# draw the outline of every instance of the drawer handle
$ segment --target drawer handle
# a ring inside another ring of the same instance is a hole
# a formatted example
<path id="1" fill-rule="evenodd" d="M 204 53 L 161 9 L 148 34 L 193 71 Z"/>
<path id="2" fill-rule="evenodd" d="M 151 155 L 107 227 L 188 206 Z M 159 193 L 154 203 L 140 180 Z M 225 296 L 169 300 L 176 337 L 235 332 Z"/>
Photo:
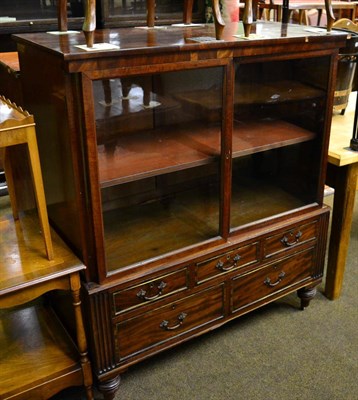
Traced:
<path id="1" fill-rule="evenodd" d="M 267 285 L 269 287 L 274 287 L 278 285 L 283 279 L 285 276 L 286 275 L 284 271 L 283 271 L 279 274 L 277 282 L 271 283 L 271 280 L 268 276 L 264 281 L 265 285 Z"/>
<path id="2" fill-rule="evenodd" d="M 288 237 L 286 236 L 284 236 L 281 240 L 282 244 L 288 247 L 292 246 L 298 243 L 300 238 L 301 238 L 302 234 L 301 230 L 300 232 L 299 230 L 294 237 L 295 239 L 294 241 L 290 242 Z M 291 238 L 293 235 L 292 231 L 290 234 Z"/>
<path id="3" fill-rule="evenodd" d="M 183 312 L 179 314 L 177 318 L 178 322 L 176 325 L 170 326 L 169 325 L 169 321 L 165 320 L 162 321 L 159 327 L 165 330 L 170 331 L 177 329 L 182 325 L 184 320 L 187 316 L 187 314 Z"/>
<path id="4" fill-rule="evenodd" d="M 230 265 L 228 267 L 224 267 L 224 263 L 223 261 L 219 261 L 216 265 L 216 268 L 224 272 L 227 271 L 229 271 L 237 266 L 237 263 L 241 258 L 242 257 L 238 254 L 234 256 L 233 260 L 234 262 Z"/>
<path id="5" fill-rule="evenodd" d="M 147 295 L 147 291 L 143 289 L 142 289 L 137 293 L 137 297 L 139 297 L 139 298 L 147 301 L 156 299 L 157 298 L 161 296 L 163 289 L 168 285 L 163 281 L 161 281 L 157 287 L 158 292 L 154 295 L 153 296 Z M 151 285 L 150 288 L 153 288 L 154 285 Z"/>

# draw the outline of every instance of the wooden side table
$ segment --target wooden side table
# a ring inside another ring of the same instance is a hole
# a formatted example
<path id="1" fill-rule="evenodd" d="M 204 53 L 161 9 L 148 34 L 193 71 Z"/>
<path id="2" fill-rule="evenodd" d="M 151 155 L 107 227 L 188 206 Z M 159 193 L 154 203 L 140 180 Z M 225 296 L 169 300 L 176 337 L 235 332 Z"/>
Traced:
<path id="1" fill-rule="evenodd" d="M 335 189 L 332 220 L 332 224 L 326 277 L 325 294 L 329 299 L 334 300 L 338 298 L 341 293 L 347 254 L 348 250 L 355 197 L 357 188 L 358 168 L 358 152 L 349 149 L 349 145 L 351 137 L 351 130 L 346 130 L 342 129 L 338 132 L 332 132 L 329 146 L 327 176 L 326 183 Z"/>
<path id="2" fill-rule="evenodd" d="M 10 207 L 4 207 L 4 198 L 0 198 L 0 313 L 1 320 L 0 329 L 0 399 L 30 400 L 47 399 L 69 386 L 85 386 L 87 400 L 92 400 L 92 373 L 87 354 L 87 346 L 81 310 L 79 272 L 86 267 L 71 253 L 54 231 L 50 232 L 53 239 L 54 259 L 49 261 L 44 254 L 38 218 L 31 212 L 24 213 L 17 222 L 13 219 Z M 73 312 L 76 328 L 76 342 L 75 344 L 51 308 L 42 295 L 53 290 L 63 290 L 71 292 Z"/>

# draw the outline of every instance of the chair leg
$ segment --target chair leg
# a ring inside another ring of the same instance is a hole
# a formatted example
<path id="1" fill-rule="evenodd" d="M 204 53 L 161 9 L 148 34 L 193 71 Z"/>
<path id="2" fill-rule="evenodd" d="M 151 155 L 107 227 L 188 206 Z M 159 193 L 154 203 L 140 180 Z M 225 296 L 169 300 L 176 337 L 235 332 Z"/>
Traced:
<path id="1" fill-rule="evenodd" d="M 12 211 L 13 217 L 16 221 L 17 220 L 19 219 L 17 202 L 16 198 L 14 181 L 13 177 L 13 173 L 11 165 L 10 159 L 7 154 L 9 149 L 5 148 L 1 148 L 2 152 L 1 157 L 3 161 L 3 165 L 5 173 L 6 181 L 8 189 Z"/>
<path id="2" fill-rule="evenodd" d="M 34 187 L 35 196 L 40 224 L 44 239 L 47 257 L 50 260 L 54 259 L 52 243 L 49 224 L 47 211 L 43 184 L 39 157 L 35 131 L 35 127 L 28 127 L 27 130 L 28 147 L 30 164 Z"/>

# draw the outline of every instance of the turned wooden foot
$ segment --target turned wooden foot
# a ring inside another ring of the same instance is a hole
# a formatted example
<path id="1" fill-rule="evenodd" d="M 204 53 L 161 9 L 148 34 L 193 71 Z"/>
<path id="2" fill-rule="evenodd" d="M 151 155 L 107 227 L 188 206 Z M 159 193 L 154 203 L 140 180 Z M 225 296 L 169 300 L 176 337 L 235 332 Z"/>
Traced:
<path id="1" fill-rule="evenodd" d="M 298 296 L 301 300 L 301 310 L 303 310 L 308 306 L 310 302 L 315 296 L 317 292 L 316 286 L 311 288 L 309 287 L 307 288 L 303 288 L 298 290 L 297 293 Z"/>
<path id="2" fill-rule="evenodd" d="M 118 374 L 118 376 L 112 379 L 102 382 L 99 383 L 98 386 L 99 391 L 103 394 L 105 400 L 113 400 L 118 389 L 120 384 L 120 377 Z"/>

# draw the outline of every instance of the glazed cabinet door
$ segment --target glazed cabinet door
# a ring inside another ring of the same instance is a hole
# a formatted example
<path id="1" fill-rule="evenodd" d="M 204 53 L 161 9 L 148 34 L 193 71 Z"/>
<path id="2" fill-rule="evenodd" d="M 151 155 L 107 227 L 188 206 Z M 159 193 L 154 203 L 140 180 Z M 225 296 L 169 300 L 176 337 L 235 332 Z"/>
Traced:
<path id="1" fill-rule="evenodd" d="M 223 235 L 223 214 L 221 205 L 225 186 L 222 178 L 223 160 L 231 161 L 221 155 L 224 148 L 230 145 L 226 142 L 231 127 L 226 124 L 224 116 L 225 102 L 224 91 L 227 67 L 217 64 L 209 67 L 180 69 L 173 71 L 108 77 L 108 79 L 84 80 L 84 85 L 93 102 L 93 110 L 86 114 L 88 126 L 95 125 L 95 131 L 87 130 L 88 148 L 94 152 L 89 158 L 96 160 L 90 167 L 92 201 L 95 216 L 94 225 L 97 248 L 97 262 L 103 269 L 102 279 L 126 267 L 152 261 L 169 254 L 184 250 Z M 204 113 L 198 111 L 204 106 L 210 111 Z M 90 125 L 91 117 L 96 121 Z"/>
<path id="2" fill-rule="evenodd" d="M 312 58 L 286 59 L 264 62 L 241 62 L 238 58 L 235 62 L 235 79 L 232 182 L 231 227 L 233 229 L 275 216 L 296 211 L 313 204 L 322 204 L 323 188 L 323 159 L 325 150 L 327 126 L 331 117 L 330 104 L 327 104 L 327 97 L 330 90 L 331 57 L 327 56 Z"/>
<path id="3" fill-rule="evenodd" d="M 47 24 L 49 19 L 57 20 L 57 1 L 49 0 L 2 0 L 0 6 L 0 27 L 6 28 L 10 25 L 14 26 L 24 24 L 25 21 L 32 25 L 40 22 L 40 20 L 46 21 Z M 71 0 L 67 2 L 68 18 L 84 17 L 84 0 Z"/>
<path id="4" fill-rule="evenodd" d="M 147 15 L 147 7 L 150 2 L 139 0 L 127 1 L 129 0 L 99 0 L 101 15 L 100 17 L 103 27 L 133 26 L 146 24 Z M 191 1 L 183 0 L 157 0 L 154 5 L 154 13 L 155 25 L 159 25 L 175 23 L 182 23 L 184 10 L 186 4 L 191 5 L 192 17 L 192 22 L 202 22 L 206 19 L 204 18 L 205 10 L 205 0 L 195 0 Z"/>

